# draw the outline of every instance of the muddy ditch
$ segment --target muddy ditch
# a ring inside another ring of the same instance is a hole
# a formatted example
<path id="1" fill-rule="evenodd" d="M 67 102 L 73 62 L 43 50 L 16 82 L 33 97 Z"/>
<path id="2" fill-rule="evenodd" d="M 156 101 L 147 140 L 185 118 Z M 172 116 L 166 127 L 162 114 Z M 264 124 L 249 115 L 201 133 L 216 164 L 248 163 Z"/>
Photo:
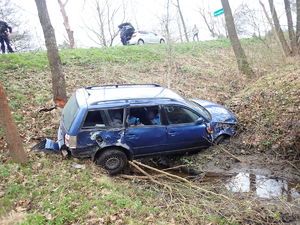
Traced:
<path id="1" fill-rule="evenodd" d="M 295 169 L 281 165 L 273 165 L 267 164 L 263 167 L 259 162 L 257 165 L 253 164 L 254 157 L 250 155 L 248 161 L 246 156 L 245 159 L 249 163 L 234 163 L 230 165 L 230 169 L 223 169 L 214 165 L 213 162 L 208 163 L 201 171 L 194 167 L 180 164 L 180 162 L 175 159 L 156 158 L 152 159 L 143 159 L 139 161 L 145 164 L 186 179 L 192 182 L 196 185 L 209 184 L 222 191 L 229 191 L 238 195 L 243 195 L 247 198 L 258 198 L 262 200 L 281 201 L 289 202 L 295 204 L 300 209 L 300 176 Z M 133 176 L 139 177 L 143 174 L 131 167 L 124 173 Z M 146 171 L 151 175 L 155 176 L 158 174 L 150 170 Z"/>

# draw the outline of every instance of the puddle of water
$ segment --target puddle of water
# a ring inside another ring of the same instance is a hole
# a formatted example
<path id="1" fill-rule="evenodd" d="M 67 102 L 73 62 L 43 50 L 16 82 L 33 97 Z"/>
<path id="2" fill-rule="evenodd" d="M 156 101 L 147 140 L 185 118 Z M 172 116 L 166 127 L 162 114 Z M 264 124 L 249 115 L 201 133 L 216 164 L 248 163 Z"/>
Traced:
<path id="1" fill-rule="evenodd" d="M 225 184 L 225 188 L 233 192 L 243 192 L 252 193 L 259 197 L 268 199 L 281 197 L 285 197 L 287 201 L 292 201 L 296 199 L 300 198 L 300 184 L 287 182 L 286 180 L 280 179 L 269 178 L 265 176 L 260 175 L 241 172 L 225 177 L 220 174 L 218 178 L 218 176 L 213 177 L 216 179 L 222 179 L 222 183 Z M 209 180 L 213 178 L 208 176 Z"/>

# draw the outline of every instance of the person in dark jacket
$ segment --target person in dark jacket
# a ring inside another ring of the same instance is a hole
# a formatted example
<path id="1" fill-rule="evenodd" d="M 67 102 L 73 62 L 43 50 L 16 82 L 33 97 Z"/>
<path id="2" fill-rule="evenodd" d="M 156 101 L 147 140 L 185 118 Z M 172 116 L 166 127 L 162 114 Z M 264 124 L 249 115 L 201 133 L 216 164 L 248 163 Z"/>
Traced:
<path id="1" fill-rule="evenodd" d="M 120 31 L 120 33 L 121 41 L 123 45 L 127 45 L 129 40 L 131 39 L 131 37 L 135 31 L 135 28 L 131 25 L 133 24 L 129 23 L 125 22 L 127 23 L 123 23 L 118 26 L 118 27 Z"/>
<path id="2" fill-rule="evenodd" d="M 11 46 L 10 45 L 10 41 L 8 35 L 12 32 L 12 28 L 5 22 L 0 20 L 0 40 L 1 48 L 3 55 L 5 52 L 5 44 L 6 44 L 8 52 L 10 53 L 14 52 Z"/>

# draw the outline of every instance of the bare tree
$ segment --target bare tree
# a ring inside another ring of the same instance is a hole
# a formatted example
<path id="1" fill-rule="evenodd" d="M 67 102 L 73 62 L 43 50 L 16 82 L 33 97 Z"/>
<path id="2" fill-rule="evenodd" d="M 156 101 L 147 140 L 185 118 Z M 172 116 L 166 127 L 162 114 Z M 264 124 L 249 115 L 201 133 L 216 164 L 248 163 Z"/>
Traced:
<path id="1" fill-rule="evenodd" d="M 296 24 L 296 39 L 298 48 L 300 51 L 300 0 L 296 0 L 296 8 L 297 16 L 296 21 L 297 19 Z"/>
<path id="2" fill-rule="evenodd" d="M 45 0 L 35 0 L 38 12 L 39 19 L 43 30 L 47 52 L 48 59 L 52 76 L 52 83 L 53 99 L 55 104 L 60 107 L 64 106 L 67 100 L 65 82 L 64 74 L 63 74 L 61 66 L 61 62 L 57 47 L 55 35 L 53 27 L 52 27 L 48 12 L 47 6 Z"/>
<path id="3" fill-rule="evenodd" d="M 288 28 L 290 43 L 292 51 L 292 53 L 294 56 L 297 52 L 297 47 L 296 36 L 294 30 L 292 16 L 290 2 L 290 0 L 284 0 L 286 15 L 287 16 Z"/>
<path id="4" fill-rule="evenodd" d="M 125 4 L 114 6 L 112 1 L 108 0 L 93 0 L 93 5 L 89 8 L 96 9 L 96 15 L 95 17 L 96 21 L 95 26 L 89 25 L 85 25 L 88 30 L 92 33 L 92 35 L 88 33 L 89 38 L 97 44 L 101 46 L 112 46 L 115 39 L 118 35 L 119 31 L 115 23 L 116 18 L 120 23 L 124 22 L 126 17 L 125 12 Z M 121 13 L 121 9 L 123 9 L 122 11 Z"/>
<path id="5" fill-rule="evenodd" d="M 65 8 L 68 2 L 68 0 L 65 0 L 65 2 L 63 2 L 60 0 L 58 0 L 58 3 L 60 7 L 60 9 L 63 19 L 64 22 L 63 23 L 68 36 L 69 48 L 73 49 L 75 46 L 74 34 L 73 30 L 71 30 L 68 17 L 66 12 Z"/>
<path id="6" fill-rule="evenodd" d="M 272 15 L 273 21 L 274 23 L 275 31 L 278 37 L 281 44 L 281 46 L 284 52 L 285 56 L 289 56 L 291 55 L 291 51 L 284 37 L 284 35 L 280 26 L 279 20 L 274 6 L 273 0 L 269 0 L 269 4 L 271 13 Z"/>
<path id="7" fill-rule="evenodd" d="M 166 8 L 166 14 L 164 14 L 159 18 L 162 29 L 162 33 L 166 38 L 168 42 L 169 42 L 171 38 L 170 37 L 170 0 L 167 0 L 165 8 Z"/>
<path id="8" fill-rule="evenodd" d="M 178 11 L 181 21 L 185 37 L 186 41 L 189 42 L 188 34 L 186 25 L 185 24 L 184 18 L 182 12 L 180 4 L 180 0 L 176 0 L 177 4 L 174 5 L 177 7 Z"/>
<path id="9" fill-rule="evenodd" d="M 231 10 L 228 0 L 221 0 L 222 5 L 224 9 L 225 19 L 228 33 L 234 52 L 236 57 L 239 70 L 244 74 L 250 77 L 254 75 L 254 74 L 248 62 L 244 51 L 242 47 L 238 38 Z"/>
<path id="10" fill-rule="evenodd" d="M 226 36 L 226 25 L 222 24 L 218 19 L 218 18 L 212 16 L 209 9 L 207 10 L 203 7 L 202 7 L 198 9 L 198 11 L 200 15 L 207 27 L 212 37 L 222 38 Z"/>
<path id="11" fill-rule="evenodd" d="M 10 154 L 13 160 L 19 163 L 25 163 L 27 162 L 27 158 L 24 149 L 21 138 L 17 129 L 17 127 L 13 119 L 12 118 L 11 112 L 9 108 L 8 102 L 3 85 L 0 82 L 0 124 L 4 131 Z"/>
<path id="12" fill-rule="evenodd" d="M 178 28 L 179 34 L 180 42 L 183 42 L 183 37 L 181 25 L 180 18 L 177 16 L 176 20 Z"/>

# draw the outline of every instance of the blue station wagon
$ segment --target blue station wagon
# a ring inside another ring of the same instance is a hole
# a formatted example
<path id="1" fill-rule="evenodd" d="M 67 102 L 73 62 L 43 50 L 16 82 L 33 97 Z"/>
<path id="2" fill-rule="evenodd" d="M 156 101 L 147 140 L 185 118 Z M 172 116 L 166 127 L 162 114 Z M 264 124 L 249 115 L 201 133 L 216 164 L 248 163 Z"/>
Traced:
<path id="1" fill-rule="evenodd" d="M 208 147 L 219 142 L 224 138 L 233 135 L 237 120 L 229 110 L 215 103 L 203 100 L 187 99 L 167 88 L 153 84 L 149 85 L 116 85 L 82 88 L 75 91 L 64 108 L 61 118 L 56 147 L 63 152 L 79 158 L 91 157 L 96 163 L 104 168 L 111 174 L 115 174 L 121 172 L 129 160 L 140 157 L 186 152 Z M 54 145 L 47 142 L 46 147 Z"/>

